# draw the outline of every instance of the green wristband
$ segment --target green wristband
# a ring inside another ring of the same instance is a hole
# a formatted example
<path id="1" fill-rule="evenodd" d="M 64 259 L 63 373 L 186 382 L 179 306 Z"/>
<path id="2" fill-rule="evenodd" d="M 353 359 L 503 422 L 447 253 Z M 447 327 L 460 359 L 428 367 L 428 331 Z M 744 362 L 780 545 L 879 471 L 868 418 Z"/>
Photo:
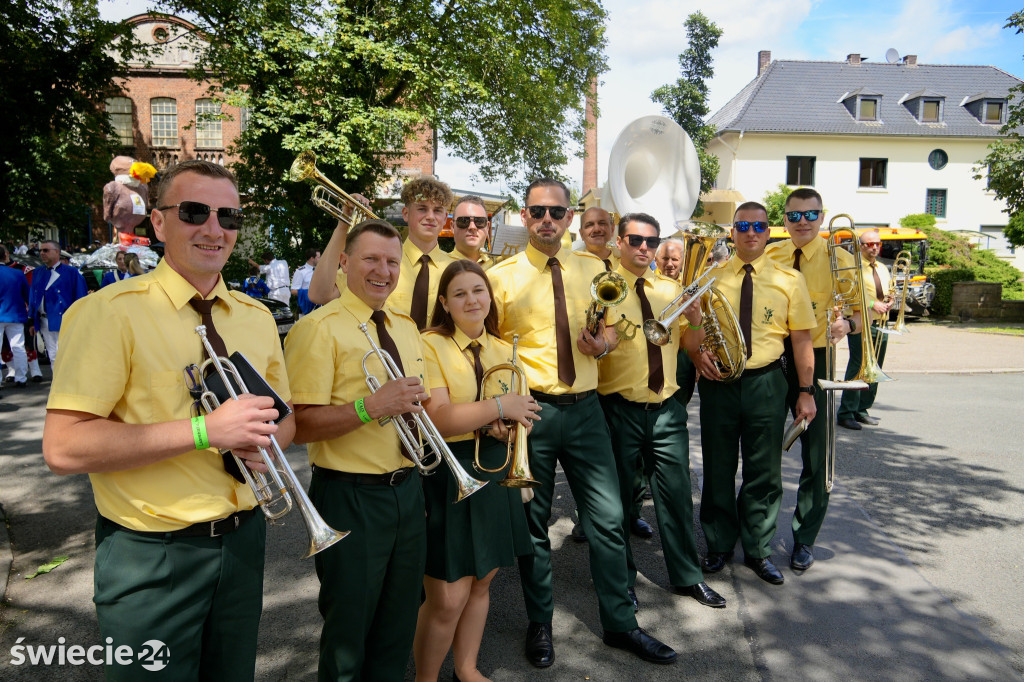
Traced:
<path id="1" fill-rule="evenodd" d="M 203 450 L 211 447 L 208 438 L 205 421 L 205 416 L 201 416 L 193 417 L 191 421 L 195 447 L 198 450 Z"/>
<path id="2" fill-rule="evenodd" d="M 689 322 L 687 319 L 688 328 L 692 330 L 699 330 L 703 328 L 702 325 L 695 325 L 689 324 Z"/>
<path id="3" fill-rule="evenodd" d="M 362 423 L 369 423 L 372 419 L 366 410 L 365 407 L 363 398 L 359 398 L 361 399 L 356 400 L 354 404 L 355 410 L 358 416 Z"/>

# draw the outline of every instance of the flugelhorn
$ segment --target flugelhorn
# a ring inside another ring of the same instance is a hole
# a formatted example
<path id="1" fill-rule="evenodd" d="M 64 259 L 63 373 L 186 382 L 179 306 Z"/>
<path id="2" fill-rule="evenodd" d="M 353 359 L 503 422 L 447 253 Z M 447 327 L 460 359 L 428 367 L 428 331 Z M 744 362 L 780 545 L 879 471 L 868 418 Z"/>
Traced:
<path id="1" fill-rule="evenodd" d="M 460 501 L 482 488 L 486 482 L 475 479 L 466 472 L 455 457 L 434 424 L 425 413 L 412 413 L 410 423 L 406 423 L 401 416 L 378 418 L 378 423 L 382 426 L 391 421 L 406 452 L 421 474 L 430 475 L 443 460 L 447 464 L 457 482 L 459 493 L 455 502 Z M 375 394 L 383 384 L 367 367 L 367 360 L 374 355 L 383 366 L 389 381 L 405 377 L 389 353 L 377 346 L 368 330 L 367 324 L 361 323 L 359 328 L 367 338 L 371 349 L 363 356 L 362 365 L 368 388 Z M 425 442 L 421 444 L 418 439 L 421 433 Z"/>
<path id="2" fill-rule="evenodd" d="M 274 436 L 269 435 L 273 456 L 264 448 L 257 448 L 263 462 L 267 466 L 269 477 L 259 472 L 251 471 L 244 461 L 233 455 L 245 481 L 252 490 L 266 518 L 272 522 L 288 513 L 296 503 L 304 522 L 310 542 L 309 549 L 302 558 L 307 558 L 331 546 L 348 535 L 350 531 L 338 531 L 327 525 L 310 501 Z M 209 358 L 196 368 L 196 380 L 202 389 L 200 404 L 207 413 L 213 412 L 221 403 L 215 392 L 211 390 L 205 380 L 205 372 L 210 366 L 214 369 L 231 399 L 238 400 L 239 393 L 250 393 L 234 361 L 218 356 L 208 339 L 205 324 L 195 327 Z M 249 363 L 239 354 L 235 354 L 238 359 Z"/>
<path id="3" fill-rule="evenodd" d="M 346 230 L 365 220 L 379 218 L 370 209 L 340 188 L 316 168 L 316 154 L 308 150 L 300 153 L 291 166 L 289 172 L 289 178 L 294 181 L 312 180 L 316 185 L 312 191 L 311 200 L 314 204 L 334 217 L 346 226 Z"/>
<path id="4" fill-rule="evenodd" d="M 586 313 L 586 329 L 592 335 L 597 333 L 599 323 L 607 308 L 616 306 L 622 303 L 628 295 L 629 288 L 624 278 L 617 273 L 606 271 L 594 276 L 591 286 L 592 302 Z"/>
<path id="5" fill-rule="evenodd" d="M 678 319 L 691 304 L 705 295 L 714 285 L 716 278 L 712 277 L 702 283 L 701 281 L 710 276 L 712 271 L 708 270 L 695 281 L 681 291 L 679 295 L 660 312 L 657 319 L 643 321 L 643 330 L 646 337 L 651 343 L 661 346 L 668 344 L 672 338 L 672 330 L 676 325 Z M 684 296 L 688 298 L 685 302 L 679 303 Z"/>
<path id="6" fill-rule="evenodd" d="M 475 440 L 474 453 L 474 469 L 484 473 L 497 473 L 508 467 L 508 474 L 498 484 L 506 487 L 523 488 L 532 488 L 542 485 L 533 478 L 529 467 L 527 443 L 527 428 L 517 421 L 514 426 L 510 425 L 507 440 L 507 458 L 501 466 L 491 469 L 484 467 L 480 461 L 480 451 L 481 433 L 478 429 L 474 435 Z M 490 368 L 483 374 L 480 386 L 481 392 L 491 374 L 501 371 L 510 371 L 513 376 L 512 393 L 523 396 L 529 395 L 529 386 L 525 372 L 518 363 L 517 349 L 519 336 L 514 335 L 512 355 L 509 362 L 496 365 Z"/>

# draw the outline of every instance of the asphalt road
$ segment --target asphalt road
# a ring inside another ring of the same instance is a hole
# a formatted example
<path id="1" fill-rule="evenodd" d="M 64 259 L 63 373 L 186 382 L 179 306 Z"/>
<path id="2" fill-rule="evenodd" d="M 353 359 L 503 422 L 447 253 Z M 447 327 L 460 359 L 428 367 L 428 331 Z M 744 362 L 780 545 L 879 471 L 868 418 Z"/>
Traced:
<path id="1" fill-rule="evenodd" d="M 897 381 L 882 386 L 874 412 L 883 423 L 858 432 L 839 430 L 837 485 L 817 548 L 817 564 L 801 576 L 788 569 L 789 531 L 799 465 L 798 445 L 784 460 L 785 497 L 774 557 L 787 576 L 781 588 L 761 582 L 738 562 L 707 581 L 729 600 L 728 609 L 712 610 L 670 592 L 657 538 L 632 542 L 641 574 L 637 586 L 640 625 L 674 646 L 681 655 L 675 666 L 652 666 L 602 644 L 586 548 L 569 540 L 571 496 L 563 479 L 557 493 L 551 531 L 554 551 L 556 665 L 545 671 L 532 669 L 521 654 L 526 618 L 515 568 L 500 572 L 492 587 L 491 613 L 480 657 L 481 669 L 494 680 L 677 680 L 683 677 L 729 680 L 1019 680 L 1024 672 L 1024 468 L 1020 403 L 1024 399 L 1024 374 L 985 374 L 992 369 L 1020 370 L 1024 338 L 998 337 L 930 326 L 917 329 L 913 341 L 917 350 L 905 351 L 903 342 L 890 346 L 889 368 Z M 0 680 L 89 680 L 102 678 L 96 666 L 11 666 L 10 648 L 22 637 L 22 644 L 54 645 L 59 638 L 87 646 L 100 642 L 91 601 L 94 509 L 86 476 L 53 476 L 41 461 L 40 438 L 47 384 L 5 393 L 0 401 L 0 499 L 7 516 L 13 554 L 5 602 L 0 606 Z M 317 583 L 309 560 L 299 560 L 306 543 L 301 523 L 270 528 L 257 680 L 314 680 L 320 621 L 316 606 Z M 699 504 L 700 454 L 695 402 L 690 405 L 695 505 Z M 25 580 L 30 571 L 58 556 L 70 558 L 48 574 Z M 287 451 L 300 477 L 307 478 L 304 448 Z M 960 348 L 987 361 L 964 368 Z M 644 508 L 645 519 L 655 521 L 651 502 Z M 933 362 L 923 362 L 920 349 L 926 345 Z"/>

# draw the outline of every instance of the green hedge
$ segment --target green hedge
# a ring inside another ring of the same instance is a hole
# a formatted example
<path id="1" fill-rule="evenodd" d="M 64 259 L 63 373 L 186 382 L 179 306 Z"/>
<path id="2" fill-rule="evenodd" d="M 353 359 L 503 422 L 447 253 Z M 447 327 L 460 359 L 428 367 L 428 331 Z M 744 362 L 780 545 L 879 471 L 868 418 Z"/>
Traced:
<path id="1" fill-rule="evenodd" d="M 936 289 L 935 296 L 930 309 L 932 314 L 943 316 L 950 314 L 952 299 L 953 287 L 954 283 L 964 281 L 975 281 L 975 275 L 973 270 L 969 269 L 937 268 L 926 268 L 925 273 Z"/>

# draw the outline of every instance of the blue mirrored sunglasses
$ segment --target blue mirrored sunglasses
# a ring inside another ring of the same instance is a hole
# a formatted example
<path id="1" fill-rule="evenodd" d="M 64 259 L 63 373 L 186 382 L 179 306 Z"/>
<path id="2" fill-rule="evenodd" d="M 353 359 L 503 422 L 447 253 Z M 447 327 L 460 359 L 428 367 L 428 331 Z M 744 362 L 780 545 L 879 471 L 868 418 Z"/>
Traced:
<path id="1" fill-rule="evenodd" d="M 802 217 L 809 222 L 812 222 L 818 219 L 823 210 L 817 210 L 795 211 L 789 211 L 784 214 L 790 223 L 797 223 Z"/>
<path id="2" fill-rule="evenodd" d="M 753 227 L 754 233 L 762 233 L 769 228 L 766 221 L 735 221 L 733 227 L 739 232 L 744 233 Z"/>

